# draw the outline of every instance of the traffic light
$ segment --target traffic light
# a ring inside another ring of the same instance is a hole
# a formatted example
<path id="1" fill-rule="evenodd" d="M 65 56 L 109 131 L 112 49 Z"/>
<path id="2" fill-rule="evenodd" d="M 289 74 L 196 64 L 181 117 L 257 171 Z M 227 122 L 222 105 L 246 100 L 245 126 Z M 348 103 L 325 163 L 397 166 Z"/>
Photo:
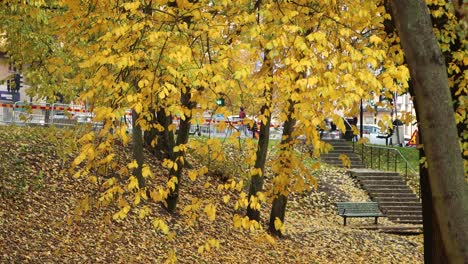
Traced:
<path id="1" fill-rule="evenodd" d="M 216 100 L 216 104 L 220 106 L 224 106 L 225 104 L 224 98 L 219 98 Z"/>
<path id="2" fill-rule="evenodd" d="M 16 73 L 14 76 L 14 82 L 15 86 L 13 87 L 13 91 L 15 92 L 19 92 L 20 88 L 22 88 L 22 80 L 23 76 L 20 74 Z"/>

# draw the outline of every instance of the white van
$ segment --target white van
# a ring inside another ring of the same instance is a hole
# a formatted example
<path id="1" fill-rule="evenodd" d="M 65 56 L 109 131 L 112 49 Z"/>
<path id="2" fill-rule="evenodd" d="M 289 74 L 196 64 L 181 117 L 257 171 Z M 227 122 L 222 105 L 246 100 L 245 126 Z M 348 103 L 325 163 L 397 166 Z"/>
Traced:
<path id="1" fill-rule="evenodd" d="M 363 124 L 363 137 L 369 139 L 369 144 L 384 145 L 386 145 L 388 140 L 388 143 L 390 143 L 390 139 L 389 137 L 387 141 L 386 137 L 389 135 L 385 133 L 382 133 L 380 128 L 378 125 L 370 124 Z M 360 128 L 359 123 L 356 127 Z"/>

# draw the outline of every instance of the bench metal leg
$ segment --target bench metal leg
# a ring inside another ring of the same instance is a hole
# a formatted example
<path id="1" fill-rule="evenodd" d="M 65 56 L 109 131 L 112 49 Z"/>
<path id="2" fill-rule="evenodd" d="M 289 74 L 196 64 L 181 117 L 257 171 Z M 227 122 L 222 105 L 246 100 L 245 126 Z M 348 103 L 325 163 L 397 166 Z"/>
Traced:
<path id="1" fill-rule="evenodd" d="M 378 217 L 375 217 L 375 225 L 379 224 L 378 223 Z"/>
<path id="2" fill-rule="evenodd" d="M 346 217 L 344 217 L 344 226 L 346 226 Z"/>

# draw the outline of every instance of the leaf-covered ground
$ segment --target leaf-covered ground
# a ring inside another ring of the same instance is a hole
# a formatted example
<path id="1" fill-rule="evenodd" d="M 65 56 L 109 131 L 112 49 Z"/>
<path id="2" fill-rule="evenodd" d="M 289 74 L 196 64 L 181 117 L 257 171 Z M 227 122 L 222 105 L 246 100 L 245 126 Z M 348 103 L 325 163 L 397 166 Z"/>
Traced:
<path id="1" fill-rule="evenodd" d="M 218 179 L 200 178 L 201 184 L 193 184 L 188 181 L 182 184 L 180 204 L 177 214 L 169 215 L 158 205 L 152 205 L 152 215 L 142 220 L 138 218 L 138 214 L 130 212 L 125 220 L 118 222 L 108 220 L 115 208 L 100 208 L 85 212 L 81 217 L 77 217 L 76 204 L 93 191 L 86 180 L 73 178 L 66 170 L 70 161 L 64 149 L 74 150 L 74 141 L 67 139 L 74 134 L 63 130 L 0 126 L 0 263 L 161 263 L 176 256 L 179 263 L 417 263 L 423 261 L 422 236 L 404 236 L 359 229 L 363 225 L 372 225 L 373 219 L 350 219 L 348 227 L 344 227 L 342 218 L 336 215 L 333 203 L 339 201 L 366 201 L 368 197 L 343 170 L 324 167 L 318 175 L 319 187 L 316 191 L 290 197 L 286 218 L 286 234 L 283 238 L 271 240 L 264 232 L 235 229 L 232 225 L 234 195 L 226 205 L 223 201 L 223 194 L 213 188 L 202 188 L 207 181 L 214 187 L 220 183 Z M 207 199 L 217 204 L 217 215 L 213 222 L 202 216 L 194 225 L 188 225 L 186 216 L 179 213 L 194 198 Z M 157 217 L 164 219 L 175 236 L 167 237 L 153 227 L 151 220 Z M 265 205 L 261 213 L 264 219 L 268 218 L 268 209 Z M 382 218 L 379 223 L 385 226 L 393 225 Z M 208 242 L 215 238 L 219 243 L 219 248 Z M 210 250 L 205 247 L 200 247 L 209 244 Z"/>

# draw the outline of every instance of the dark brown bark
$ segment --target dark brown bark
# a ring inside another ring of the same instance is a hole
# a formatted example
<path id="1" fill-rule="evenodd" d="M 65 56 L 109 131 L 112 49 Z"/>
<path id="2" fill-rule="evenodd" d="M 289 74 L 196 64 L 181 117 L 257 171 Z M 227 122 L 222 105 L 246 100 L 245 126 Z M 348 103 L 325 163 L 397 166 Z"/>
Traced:
<path id="1" fill-rule="evenodd" d="M 282 235 L 281 230 L 277 230 L 275 227 L 275 218 L 279 218 L 283 224 L 284 222 L 286 209 L 287 201 L 288 198 L 284 195 L 282 194 L 278 194 L 274 199 L 273 201 L 272 208 L 270 215 L 269 229 L 270 233 L 271 233 L 279 237 L 283 236 Z"/>
<path id="2" fill-rule="evenodd" d="M 392 15 L 395 22 L 408 63 L 413 83 L 420 130 L 428 167 L 428 184 L 431 197 L 433 226 L 439 230 L 431 233 L 435 236 L 430 240 L 437 242 L 445 263 L 464 263 L 468 262 L 468 191 L 464 176 L 464 168 L 453 111 L 444 58 L 440 50 L 432 29 L 431 21 L 424 1 L 420 0 L 391 1 Z"/>
<path id="3" fill-rule="evenodd" d="M 266 103 L 262 107 L 261 111 L 261 115 L 264 115 L 266 118 L 266 123 L 262 122 L 260 126 L 259 139 L 257 147 L 256 156 L 256 161 L 254 167 L 256 169 L 261 169 L 262 175 L 257 174 L 252 176 L 251 179 L 249 189 L 249 203 L 252 196 L 254 196 L 259 192 L 263 191 L 263 183 L 264 179 L 263 177 L 264 171 L 268 150 L 270 130 L 271 118 L 271 110 L 270 108 L 272 96 L 271 91 L 267 89 L 264 94 L 266 99 Z M 257 210 L 248 206 L 247 211 L 247 216 L 252 220 L 260 221 L 260 211 Z"/>
<path id="4" fill-rule="evenodd" d="M 419 167 L 420 183 L 420 192 L 422 204 L 423 225 L 424 245 L 424 261 L 426 264 L 439 263 L 443 263 L 445 258 L 446 258 L 443 250 L 436 250 L 442 248 L 441 241 L 440 230 L 433 214 L 433 207 L 431 189 L 429 183 L 429 178 L 428 171 L 425 165 L 420 163 Z M 412 97 L 415 98 L 413 86 L 411 80 L 409 83 L 409 91 Z M 419 148 L 419 159 L 425 157 L 424 148 Z M 418 130 L 417 144 L 419 145 L 421 141 L 421 129 Z M 414 104 L 416 109 L 416 117 L 418 120 L 417 104 L 417 100 L 414 100 Z"/>
<path id="5" fill-rule="evenodd" d="M 276 230 L 274 222 L 277 217 L 284 223 L 287 201 L 288 197 L 281 193 L 277 193 L 273 201 L 272 208 L 270 215 L 269 227 L 269 231 L 273 234 L 277 236 L 282 236 L 281 230 Z M 289 100 L 288 118 L 283 127 L 282 139 L 280 145 L 280 156 L 282 152 L 289 152 L 293 150 L 294 146 L 292 143 L 293 139 L 293 133 L 296 120 L 291 117 L 294 111 L 294 102 Z M 292 164 L 290 160 L 281 160 L 283 166 L 287 166 L 290 168 Z"/>
<path id="6" fill-rule="evenodd" d="M 146 185 L 144 177 L 142 175 L 142 167 L 144 159 L 143 154 L 143 140 L 142 131 L 140 126 L 136 124 L 137 121 L 139 116 L 138 113 L 137 114 L 135 110 L 132 110 L 132 143 L 133 159 L 137 161 L 138 167 L 133 169 L 133 175 L 138 179 L 138 183 L 140 188 L 144 188 Z"/>
<path id="7" fill-rule="evenodd" d="M 464 80 L 466 71 L 468 70 L 468 65 L 465 65 L 462 61 L 454 60 L 453 56 L 454 52 L 463 51 L 464 47 L 463 41 L 464 41 L 460 33 L 451 35 L 451 40 L 448 44 L 449 49 L 443 52 L 446 67 L 449 68 L 449 65 L 452 63 L 458 66 L 460 70 L 459 72 L 453 71 L 448 72 L 448 78 L 452 79 L 451 88 L 451 94 L 453 101 L 453 107 L 455 113 L 459 107 L 463 107 L 463 102 L 467 95 L 466 89 L 460 89 L 460 83 Z M 452 14 L 447 5 L 443 6 L 432 4 L 428 6 L 430 10 L 437 10 L 441 9 L 445 12 L 438 17 L 434 17 L 431 12 L 431 19 L 433 27 L 439 29 L 442 33 L 440 34 L 444 35 L 446 30 L 447 24 L 453 23 L 456 21 L 451 20 L 447 14 Z M 466 133 L 466 128 L 468 123 L 467 116 L 457 124 L 458 134 L 462 144 L 468 144 L 468 139 L 462 134 Z M 468 159 L 468 154 L 463 154 L 462 150 L 462 155 L 464 159 Z"/>
<path id="8" fill-rule="evenodd" d="M 177 169 L 171 168 L 169 178 L 176 177 L 178 182 L 175 185 L 175 189 L 171 191 L 166 200 L 167 206 L 167 210 L 172 213 L 175 212 L 179 196 L 180 190 L 179 190 L 182 178 L 182 174 L 185 163 L 184 159 L 185 157 L 185 151 L 181 150 L 172 152 L 171 160 L 177 164 Z M 185 120 L 180 120 L 179 129 L 177 133 L 177 137 L 176 146 L 187 144 L 189 137 L 191 115 L 185 117 Z M 186 92 L 182 93 L 181 98 L 181 104 L 191 111 L 195 105 L 191 100 L 190 90 L 188 87 Z"/>
<path id="9" fill-rule="evenodd" d="M 420 166 L 420 180 L 421 194 L 423 213 L 423 222 L 424 244 L 424 261 L 426 264 L 437 263 L 445 263 L 446 257 L 443 247 L 441 237 L 441 231 L 437 222 L 437 220 L 434 214 L 433 205 L 431 198 L 432 196 L 427 168 L 422 164 Z M 420 157 L 424 157 L 424 150 L 420 148 Z"/>
<path id="10" fill-rule="evenodd" d="M 156 145 L 153 151 L 154 155 L 160 160 L 169 159 L 173 156 L 173 148 L 175 145 L 175 141 L 174 132 L 169 130 L 169 127 L 172 123 L 172 115 L 167 115 L 164 108 L 162 107 L 157 111 L 156 122 L 158 123 L 164 128 L 163 131 L 155 131 L 157 139 Z"/>

